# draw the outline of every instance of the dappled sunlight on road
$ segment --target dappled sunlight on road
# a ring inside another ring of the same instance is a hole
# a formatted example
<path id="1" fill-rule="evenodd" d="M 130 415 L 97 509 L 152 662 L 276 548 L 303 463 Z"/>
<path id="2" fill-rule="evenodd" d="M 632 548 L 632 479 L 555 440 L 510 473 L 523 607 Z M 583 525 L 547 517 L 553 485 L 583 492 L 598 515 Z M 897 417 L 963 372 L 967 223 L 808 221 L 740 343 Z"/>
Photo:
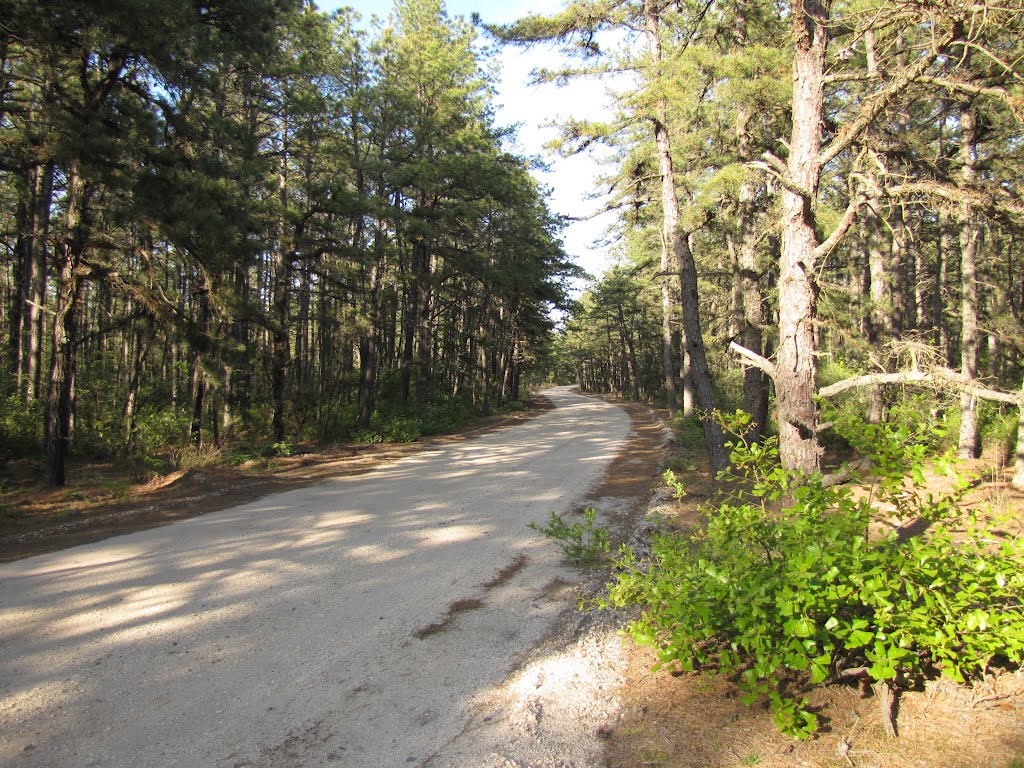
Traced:
<path id="1" fill-rule="evenodd" d="M 488 535 L 488 530 L 478 526 L 460 525 L 458 526 L 447 526 L 428 531 L 424 531 L 416 535 L 421 546 L 435 547 L 471 541 Z"/>
<path id="2" fill-rule="evenodd" d="M 440 450 L 430 450 L 367 473 L 273 496 L 226 511 L 0 567 L 0 731 L 14 736 L 0 742 L 0 764 L 23 758 L 26 766 L 78 765 L 86 753 L 114 743 L 110 766 L 132 765 L 130 748 L 116 729 L 129 721 L 150 732 L 154 751 L 175 749 L 174 735 L 184 728 L 209 745 L 194 764 L 213 764 L 220 739 L 237 739 L 254 748 L 245 728 L 224 718 L 266 718 L 266 698 L 282 690 L 293 692 L 280 707 L 296 707 L 313 680 L 329 681 L 330 695 L 344 701 L 366 685 L 382 685 L 401 711 L 402 685 L 367 682 L 366 659 L 387 654 L 399 677 L 419 675 L 434 662 L 403 650 L 418 629 L 438 622 L 451 601 L 475 593 L 518 553 L 557 559 L 552 547 L 526 526 L 575 503 L 621 444 L 624 414 L 604 404 L 571 399 L 570 404 L 523 424 Z M 39 746 L 72 743 L 51 763 Z M 153 710 L 151 694 L 177 701 Z M 513 620 L 503 643 L 520 631 Z M 432 584 L 429 600 L 418 589 Z"/>
<path id="3" fill-rule="evenodd" d="M 362 562 L 369 564 L 379 564 L 388 563 L 406 557 L 412 553 L 413 549 L 401 550 L 391 549 L 375 545 L 365 545 L 351 548 L 349 551 L 350 556 Z"/>

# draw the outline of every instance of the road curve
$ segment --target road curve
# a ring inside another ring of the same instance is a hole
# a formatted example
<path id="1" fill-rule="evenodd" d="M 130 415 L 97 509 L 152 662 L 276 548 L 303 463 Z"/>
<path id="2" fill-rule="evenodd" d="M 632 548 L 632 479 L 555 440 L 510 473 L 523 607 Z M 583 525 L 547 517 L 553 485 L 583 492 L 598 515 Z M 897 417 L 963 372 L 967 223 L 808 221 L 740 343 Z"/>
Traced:
<path id="1" fill-rule="evenodd" d="M 574 576 L 552 545 L 526 526 L 578 503 L 625 442 L 631 423 L 622 409 L 560 389 L 546 391 L 557 407 L 532 420 L 464 442 L 424 451 L 371 472 L 272 496 L 230 510 L 0 566 L 0 765 L 29 768 L 146 767 L 283 768 L 289 766 L 422 766 L 456 738 L 469 718 L 471 699 L 502 680 L 520 657 L 548 634 L 565 604 L 565 582 Z"/>

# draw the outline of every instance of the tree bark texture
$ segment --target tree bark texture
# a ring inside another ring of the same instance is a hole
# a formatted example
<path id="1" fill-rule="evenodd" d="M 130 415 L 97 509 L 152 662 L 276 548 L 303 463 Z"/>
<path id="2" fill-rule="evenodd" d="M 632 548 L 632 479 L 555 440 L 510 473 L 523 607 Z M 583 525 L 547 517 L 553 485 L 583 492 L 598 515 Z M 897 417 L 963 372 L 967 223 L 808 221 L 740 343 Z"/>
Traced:
<path id="1" fill-rule="evenodd" d="M 667 104 L 665 98 L 658 98 L 653 122 L 661 182 L 662 205 L 661 254 L 662 342 L 662 363 L 668 408 L 671 417 L 675 416 L 679 408 L 675 356 L 673 352 L 673 320 L 676 308 L 680 302 L 680 288 L 675 276 L 679 273 L 678 250 L 674 242 L 679 236 L 679 215 L 674 176 L 670 137 L 667 126 Z M 644 0 L 645 20 L 651 66 L 656 77 L 661 77 L 662 57 L 662 46 L 660 34 L 660 16 L 653 0 Z"/>
<path id="2" fill-rule="evenodd" d="M 793 63 L 792 129 L 788 167 L 788 183 L 782 192 L 782 250 L 779 271 L 779 338 L 776 385 L 781 462 L 789 470 L 812 472 L 819 469 L 822 451 L 817 438 L 815 321 L 816 289 L 814 282 L 817 243 L 814 212 L 820 177 L 821 129 L 830 2 L 826 0 L 797 0 L 792 8 L 796 47 Z"/>
<path id="3" fill-rule="evenodd" d="M 65 208 L 63 232 L 55 250 L 56 268 L 55 303 L 52 336 L 52 351 L 47 398 L 45 436 L 48 486 L 58 487 L 66 484 L 66 461 L 69 451 L 73 418 L 72 403 L 74 387 L 77 308 L 80 289 L 78 269 L 85 247 L 87 224 L 85 220 L 88 190 L 79 172 L 77 164 L 73 164 L 67 175 L 64 204 Z"/>
<path id="4" fill-rule="evenodd" d="M 1015 487 L 1019 489 L 1024 489 L 1024 383 L 1022 383 L 1020 393 L 1020 403 L 1018 407 L 1018 421 L 1017 436 L 1015 448 L 1015 470 L 1012 482 Z"/>
<path id="5" fill-rule="evenodd" d="M 964 378 L 973 379 L 977 376 L 979 336 L 977 264 L 977 258 L 981 232 L 973 211 L 965 206 L 960 212 L 960 243 L 962 296 L 961 315 L 961 371 Z M 977 402 L 973 396 L 965 392 L 961 398 L 958 452 L 960 458 L 968 459 L 977 457 L 979 448 Z M 976 176 L 977 153 L 975 116 L 970 105 L 966 105 L 961 111 L 961 155 L 962 169 L 961 176 L 965 187 L 970 187 Z"/>
<path id="6" fill-rule="evenodd" d="M 739 282 L 738 291 L 741 307 L 739 337 L 744 347 L 758 354 L 763 354 L 764 298 L 761 288 L 757 256 L 756 183 L 748 177 L 742 183 L 738 198 L 739 207 L 736 258 Z M 769 398 L 768 379 L 761 370 L 755 367 L 745 367 L 743 374 L 744 407 L 752 418 L 751 438 L 758 441 L 764 436 L 768 423 Z M 746 163 L 754 159 L 748 128 L 752 116 L 748 108 L 742 108 L 737 116 L 736 131 L 739 156 Z"/>
<path id="7" fill-rule="evenodd" d="M 727 468 L 730 463 L 724 444 L 724 436 L 719 426 L 710 416 L 715 407 L 715 398 L 713 382 L 705 351 L 700 315 L 697 273 L 695 262 L 687 237 L 680 237 L 680 277 L 682 288 L 682 308 L 683 326 L 686 342 L 686 356 L 689 361 L 695 399 L 702 412 L 701 421 L 712 471 L 716 473 Z"/>

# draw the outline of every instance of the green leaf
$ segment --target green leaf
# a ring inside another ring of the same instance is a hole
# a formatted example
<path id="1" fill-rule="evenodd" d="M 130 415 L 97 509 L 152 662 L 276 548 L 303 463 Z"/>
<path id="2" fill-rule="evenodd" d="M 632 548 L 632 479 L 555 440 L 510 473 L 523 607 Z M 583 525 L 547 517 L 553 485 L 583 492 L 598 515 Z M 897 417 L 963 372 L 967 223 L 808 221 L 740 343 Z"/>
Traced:
<path id="1" fill-rule="evenodd" d="M 872 679 L 879 681 L 892 679 L 896 677 L 896 671 L 895 667 L 886 661 L 879 660 L 869 667 L 868 673 Z"/>
<path id="2" fill-rule="evenodd" d="M 874 633 L 862 630 L 852 630 L 846 640 L 845 645 L 849 648 L 857 648 L 865 646 L 874 639 Z"/>

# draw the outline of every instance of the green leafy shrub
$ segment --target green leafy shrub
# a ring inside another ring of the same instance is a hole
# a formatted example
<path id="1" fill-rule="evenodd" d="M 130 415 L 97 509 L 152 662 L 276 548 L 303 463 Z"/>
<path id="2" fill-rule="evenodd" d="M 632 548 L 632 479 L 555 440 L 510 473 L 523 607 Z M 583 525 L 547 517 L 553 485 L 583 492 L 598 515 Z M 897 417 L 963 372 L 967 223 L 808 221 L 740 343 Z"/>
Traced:
<path id="1" fill-rule="evenodd" d="M 979 406 L 980 410 L 979 429 L 982 445 L 986 453 L 991 452 L 998 456 L 1007 457 L 1012 455 L 1016 444 L 1018 421 L 1018 412 L 1016 408 L 990 402 L 980 401 Z"/>
<path id="2" fill-rule="evenodd" d="M 420 419 L 413 417 L 393 417 L 382 424 L 380 428 L 386 442 L 404 443 L 417 441 L 422 436 L 422 429 Z"/>
<path id="3" fill-rule="evenodd" d="M 353 441 L 360 445 L 372 445 L 382 443 L 384 442 L 384 437 L 379 433 L 372 430 L 358 430 L 353 435 Z"/>
<path id="4" fill-rule="evenodd" d="M 552 512 L 546 525 L 532 523 L 527 526 L 557 541 L 565 557 L 573 561 L 585 564 L 590 564 L 607 555 L 610 549 L 610 533 L 605 529 L 596 525 L 597 510 L 593 508 L 588 508 L 583 512 L 584 521 L 570 524 L 557 514 Z"/>
<path id="5" fill-rule="evenodd" d="M 959 409 L 935 393 L 931 391 L 904 395 L 887 408 L 885 421 L 887 427 L 901 429 L 911 439 L 932 451 L 940 451 L 954 447 L 959 426 Z M 856 425 L 849 424 L 846 433 L 857 434 Z"/>
<path id="6" fill-rule="evenodd" d="M 276 442 L 272 444 L 271 449 L 274 456 L 281 457 L 283 458 L 293 456 L 295 452 L 295 446 L 287 441 L 282 442 Z"/>
<path id="7" fill-rule="evenodd" d="M 191 413 L 185 408 L 176 409 L 168 407 L 148 408 L 141 410 L 136 419 L 135 431 L 133 436 L 137 450 L 144 455 L 150 455 L 186 445 L 190 439 Z"/>
<path id="8" fill-rule="evenodd" d="M 379 411 L 375 411 L 371 419 L 371 429 L 354 431 L 352 438 L 357 444 L 368 445 L 383 443 L 401 443 L 414 442 L 420 438 L 422 434 L 421 422 L 418 418 L 391 414 L 383 414 Z"/>
<path id="9" fill-rule="evenodd" d="M 1024 549 L 1019 541 L 993 542 L 991 535 L 968 516 L 964 521 L 955 501 L 966 484 L 955 482 L 952 493 L 935 498 L 921 489 L 923 453 L 907 441 L 905 428 L 860 424 L 860 434 L 846 437 L 878 461 L 878 481 L 869 494 L 855 495 L 851 487 L 827 487 L 817 475 L 802 483 L 779 466 L 774 438 L 758 446 L 733 443 L 734 490 L 730 498 L 708 513 L 707 528 L 692 535 L 668 534 L 656 538 L 650 565 L 624 557 L 608 593 L 610 605 L 640 604 L 645 612 L 628 629 L 637 641 L 658 648 L 661 662 L 684 670 L 701 670 L 734 676 L 747 704 L 766 696 L 780 730 L 802 739 L 817 730 L 817 719 L 802 694 L 808 686 L 841 679 L 854 671 L 868 680 L 905 688 L 942 674 L 958 682 L 979 676 L 994 664 L 1020 665 L 1024 652 Z M 895 530 L 874 525 L 875 503 L 885 504 L 890 516 L 922 519 L 930 525 L 925 533 L 901 540 Z"/>
<path id="10" fill-rule="evenodd" d="M 307 440 L 319 440 L 325 442 L 343 440 L 352 436 L 359 412 L 359 404 L 342 404 L 330 403 L 325 406 L 319 422 L 314 425 L 311 421 L 303 437 Z"/>
<path id="11" fill-rule="evenodd" d="M 683 481 L 679 478 L 672 469 L 666 469 L 663 474 L 663 479 L 666 484 L 673 489 L 673 495 L 676 500 L 680 502 L 687 496 Z"/>
<path id="12" fill-rule="evenodd" d="M 101 458 L 118 454 L 124 445 L 124 436 L 122 426 L 122 418 L 104 387 L 90 388 L 83 386 L 76 397 L 75 421 L 72 442 L 74 454 Z"/>
<path id="13" fill-rule="evenodd" d="M 273 409 L 268 403 L 254 402 L 247 407 L 240 409 L 236 415 L 236 432 L 244 437 L 246 441 L 255 444 L 269 439 L 271 434 L 271 427 L 273 419 Z"/>
<path id="14" fill-rule="evenodd" d="M 430 435 L 435 434 L 448 434 L 454 432 L 472 420 L 475 414 L 471 402 L 459 399 L 448 399 L 441 402 L 427 406 L 420 416 L 420 422 L 422 434 Z"/>

